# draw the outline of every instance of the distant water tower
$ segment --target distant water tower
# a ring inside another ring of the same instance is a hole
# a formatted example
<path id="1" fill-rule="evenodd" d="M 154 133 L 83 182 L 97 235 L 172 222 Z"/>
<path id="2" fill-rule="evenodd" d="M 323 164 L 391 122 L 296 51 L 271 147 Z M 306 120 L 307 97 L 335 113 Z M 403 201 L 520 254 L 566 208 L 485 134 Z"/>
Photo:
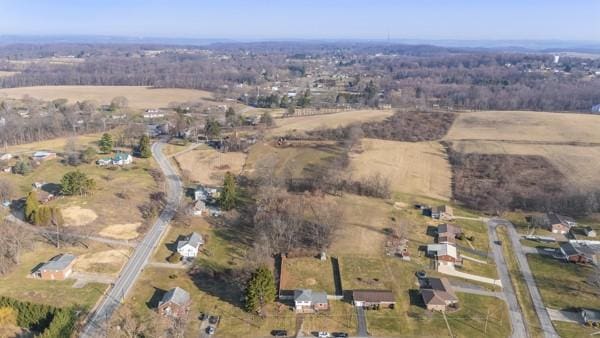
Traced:
<path id="1" fill-rule="evenodd" d="M 559 63 L 560 55 L 554 55 L 554 62 L 555 64 Z"/>

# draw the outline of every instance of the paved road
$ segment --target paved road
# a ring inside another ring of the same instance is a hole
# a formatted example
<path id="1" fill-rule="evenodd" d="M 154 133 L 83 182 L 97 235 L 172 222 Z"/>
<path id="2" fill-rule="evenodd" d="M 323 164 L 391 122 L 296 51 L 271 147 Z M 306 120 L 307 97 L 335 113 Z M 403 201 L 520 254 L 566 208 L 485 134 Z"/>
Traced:
<path id="1" fill-rule="evenodd" d="M 507 265 L 502 252 L 502 247 L 494 243 L 499 240 L 496 230 L 498 224 L 490 220 L 488 223 L 489 245 L 491 249 L 494 260 L 496 264 L 499 276 L 503 286 L 504 297 L 508 305 L 512 329 L 512 337 L 520 338 L 527 337 L 527 333 L 522 312 L 515 294 L 511 281 Z"/>
<path id="2" fill-rule="evenodd" d="M 532 273 L 529 267 L 527 259 L 520 241 L 520 237 L 516 231 L 514 225 L 507 220 L 499 219 L 492 219 L 487 223 L 496 237 L 494 240 L 497 240 L 496 228 L 499 226 L 505 226 L 509 235 L 514 252 L 522 275 L 525 281 L 534 306 L 535 311 L 539 320 L 541 327 L 545 337 L 559 337 L 559 336 L 552 324 L 550 317 L 545 307 L 539 291 Z M 500 248 L 500 246 L 490 242 L 490 246 L 496 248 Z M 507 243 L 503 245 L 509 245 Z"/>
<path id="3" fill-rule="evenodd" d="M 357 332 L 357 337 L 368 337 L 367 324 L 365 311 L 362 307 L 358 306 L 356 307 L 357 317 L 357 327 L 358 325 Z"/>
<path id="4" fill-rule="evenodd" d="M 81 332 L 80 337 L 91 338 L 104 337 L 106 334 L 107 321 L 123 300 L 133 285 L 154 251 L 179 205 L 182 193 L 182 183 L 177 173 L 168 160 L 161 151 L 164 143 L 159 142 L 152 145 L 152 152 L 155 159 L 158 163 L 166 178 L 168 200 L 167 205 L 157 220 L 143 239 L 136 248 L 112 287 L 99 302 L 97 307 L 90 315 L 86 324 Z"/>

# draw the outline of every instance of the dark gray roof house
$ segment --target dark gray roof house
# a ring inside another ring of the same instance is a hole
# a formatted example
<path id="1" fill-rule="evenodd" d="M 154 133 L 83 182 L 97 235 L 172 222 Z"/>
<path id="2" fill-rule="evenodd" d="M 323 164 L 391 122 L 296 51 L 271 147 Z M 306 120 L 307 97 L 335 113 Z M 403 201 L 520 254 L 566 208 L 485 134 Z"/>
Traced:
<path id="1" fill-rule="evenodd" d="M 63 254 L 61 254 L 52 258 L 46 263 L 39 268 L 42 270 L 62 270 L 66 268 L 74 261 L 76 257 L 73 254 L 67 253 Z"/>
<path id="2" fill-rule="evenodd" d="M 172 302 L 173 303 L 182 306 L 187 304 L 190 300 L 190 296 L 188 292 L 179 287 L 176 287 L 171 289 L 166 293 L 165 293 L 160 303 Z"/>
<path id="3" fill-rule="evenodd" d="M 294 291 L 294 302 L 301 302 L 322 303 L 327 303 L 327 293 L 319 291 L 314 291 L 310 289 L 300 289 Z"/>

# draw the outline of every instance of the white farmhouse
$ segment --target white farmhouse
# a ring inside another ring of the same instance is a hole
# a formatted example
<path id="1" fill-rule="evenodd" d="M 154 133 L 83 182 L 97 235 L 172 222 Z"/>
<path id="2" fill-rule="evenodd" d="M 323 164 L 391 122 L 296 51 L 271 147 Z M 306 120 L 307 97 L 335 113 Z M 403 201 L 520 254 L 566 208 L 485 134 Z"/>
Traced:
<path id="1" fill-rule="evenodd" d="M 177 242 L 177 251 L 182 257 L 187 258 L 192 258 L 197 256 L 200 246 L 204 244 L 203 238 L 199 233 L 194 232 L 185 239 Z"/>

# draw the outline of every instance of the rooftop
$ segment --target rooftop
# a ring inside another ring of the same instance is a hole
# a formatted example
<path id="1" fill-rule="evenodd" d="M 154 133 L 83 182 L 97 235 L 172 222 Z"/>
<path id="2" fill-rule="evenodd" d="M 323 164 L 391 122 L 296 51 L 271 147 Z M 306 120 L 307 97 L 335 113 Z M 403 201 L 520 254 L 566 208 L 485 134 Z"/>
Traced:
<path id="1" fill-rule="evenodd" d="M 310 289 L 300 289 L 294 291 L 294 300 L 302 302 L 323 303 L 327 303 L 327 293 L 320 291 L 314 291 Z"/>
<path id="2" fill-rule="evenodd" d="M 177 246 L 178 249 L 188 244 L 196 248 L 203 244 L 205 244 L 201 235 L 195 232 L 194 232 L 188 236 L 185 240 L 178 241 Z"/>
<path id="3" fill-rule="evenodd" d="M 187 305 L 190 301 L 190 297 L 189 293 L 181 288 L 177 287 L 170 289 L 163 297 L 160 303 L 161 304 L 168 302 L 171 302 L 181 306 Z"/>
<path id="4" fill-rule="evenodd" d="M 63 270 L 69 266 L 74 260 L 76 258 L 73 254 L 67 253 L 63 254 L 61 254 L 54 257 L 50 259 L 47 263 L 43 264 L 40 268 L 40 270 Z"/>
<path id="5" fill-rule="evenodd" d="M 395 298 L 393 292 L 390 290 L 354 290 L 352 293 L 352 297 L 354 301 L 376 302 L 395 302 Z"/>

